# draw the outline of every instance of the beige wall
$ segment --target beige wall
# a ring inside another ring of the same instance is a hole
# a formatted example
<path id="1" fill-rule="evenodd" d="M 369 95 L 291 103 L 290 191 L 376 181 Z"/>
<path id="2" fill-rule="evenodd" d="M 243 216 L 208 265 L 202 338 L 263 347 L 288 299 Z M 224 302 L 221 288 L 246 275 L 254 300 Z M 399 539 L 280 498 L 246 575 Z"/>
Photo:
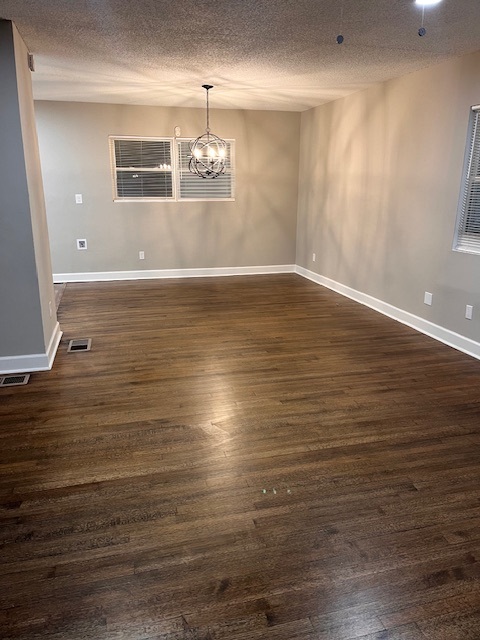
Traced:
<path id="1" fill-rule="evenodd" d="M 36 110 L 54 273 L 92 272 L 294 264 L 296 226 L 300 117 L 299 113 L 226 110 L 211 110 L 212 130 L 219 135 L 236 140 L 236 202 L 203 202 L 113 203 L 108 140 L 108 135 L 155 136 L 173 136 L 174 126 L 180 126 L 184 137 L 197 137 L 205 128 L 205 113 L 204 109 L 166 108 L 82 103 L 36 102 Z M 88 251 L 77 251 L 76 238 L 87 238 Z M 75 193 L 83 194 L 84 205 L 75 205 Z M 145 251 L 146 260 L 138 261 L 139 250 Z"/>
<path id="2" fill-rule="evenodd" d="M 470 105 L 480 103 L 480 52 L 379 85 L 371 89 L 302 113 L 297 246 L 297 264 L 313 271 L 475 340 L 480 341 L 480 256 L 451 251 L 463 164 Z M 476 305 L 473 322 L 464 318 L 466 304 Z M 425 290 L 433 293 L 432 308 L 423 304 Z M 316 252 L 316 263 L 311 259 Z"/>

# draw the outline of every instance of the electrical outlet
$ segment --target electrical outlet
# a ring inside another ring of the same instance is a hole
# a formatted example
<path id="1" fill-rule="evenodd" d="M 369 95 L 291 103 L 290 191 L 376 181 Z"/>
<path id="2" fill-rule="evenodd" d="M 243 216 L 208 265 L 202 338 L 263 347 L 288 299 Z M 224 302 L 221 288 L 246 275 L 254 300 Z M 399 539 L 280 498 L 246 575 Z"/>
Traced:
<path id="1" fill-rule="evenodd" d="M 312 261 L 315 262 L 316 260 L 316 253 L 313 253 L 312 256 Z"/>
<path id="2" fill-rule="evenodd" d="M 143 251 L 139 251 L 139 258 L 140 260 L 144 260 L 145 258 L 145 252 Z"/>
<path id="3" fill-rule="evenodd" d="M 75 194 L 75 200 L 76 204 L 83 204 L 83 198 L 82 194 Z"/>
<path id="4" fill-rule="evenodd" d="M 466 319 L 472 320 L 473 316 L 473 306 L 471 305 L 466 305 L 466 309 L 465 316 Z"/>
<path id="5" fill-rule="evenodd" d="M 429 292 L 426 291 L 424 297 L 424 304 L 431 306 L 432 304 L 433 294 Z"/>
<path id="6" fill-rule="evenodd" d="M 80 250 L 87 250 L 87 240 L 85 239 L 77 239 L 76 244 L 77 242 L 77 249 Z"/>

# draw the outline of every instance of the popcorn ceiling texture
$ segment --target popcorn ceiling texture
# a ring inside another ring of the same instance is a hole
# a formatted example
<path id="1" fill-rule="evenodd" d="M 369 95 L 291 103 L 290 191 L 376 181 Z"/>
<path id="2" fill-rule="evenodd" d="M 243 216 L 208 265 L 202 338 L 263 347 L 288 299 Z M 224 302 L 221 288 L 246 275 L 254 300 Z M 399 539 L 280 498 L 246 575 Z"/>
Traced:
<path id="1" fill-rule="evenodd" d="M 385 80 L 434 64 L 448 58 L 480 49 L 480 0 L 444 0 L 440 5 L 425 9 L 426 37 L 420 38 L 417 33 L 421 23 L 421 9 L 411 0 L 344 0 L 344 19 L 341 27 L 339 0 L 169 0 L 0 0 L 0 17 L 14 21 L 36 61 L 36 72 L 33 76 L 35 97 L 39 99 L 175 106 L 204 107 L 203 82 L 216 85 L 211 94 L 211 108 L 239 108 L 285 110 L 304 110 Z M 336 45 L 335 38 L 341 31 L 345 37 L 344 45 Z"/>

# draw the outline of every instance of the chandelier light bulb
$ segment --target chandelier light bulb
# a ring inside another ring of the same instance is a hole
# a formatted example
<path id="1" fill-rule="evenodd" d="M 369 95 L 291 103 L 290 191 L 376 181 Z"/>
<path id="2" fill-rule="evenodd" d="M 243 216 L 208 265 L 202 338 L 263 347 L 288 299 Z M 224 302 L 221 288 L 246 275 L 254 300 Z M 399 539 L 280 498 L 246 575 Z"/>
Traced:
<path id="1" fill-rule="evenodd" d="M 443 0 L 416 0 L 416 4 L 423 7 L 428 6 L 433 6 L 440 3 Z"/>

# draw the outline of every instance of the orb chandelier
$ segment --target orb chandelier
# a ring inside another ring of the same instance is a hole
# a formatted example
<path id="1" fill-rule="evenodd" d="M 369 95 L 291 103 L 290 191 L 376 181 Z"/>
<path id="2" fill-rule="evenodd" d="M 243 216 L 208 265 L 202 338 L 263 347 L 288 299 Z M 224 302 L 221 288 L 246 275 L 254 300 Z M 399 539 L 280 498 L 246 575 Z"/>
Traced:
<path id="1" fill-rule="evenodd" d="M 189 170 L 200 177 L 214 179 L 225 172 L 227 145 L 225 141 L 211 132 L 209 125 L 209 91 L 214 86 L 205 84 L 201 86 L 206 90 L 206 126 L 205 133 L 194 140 L 190 141 L 190 149 L 191 155 L 189 159 Z"/>

